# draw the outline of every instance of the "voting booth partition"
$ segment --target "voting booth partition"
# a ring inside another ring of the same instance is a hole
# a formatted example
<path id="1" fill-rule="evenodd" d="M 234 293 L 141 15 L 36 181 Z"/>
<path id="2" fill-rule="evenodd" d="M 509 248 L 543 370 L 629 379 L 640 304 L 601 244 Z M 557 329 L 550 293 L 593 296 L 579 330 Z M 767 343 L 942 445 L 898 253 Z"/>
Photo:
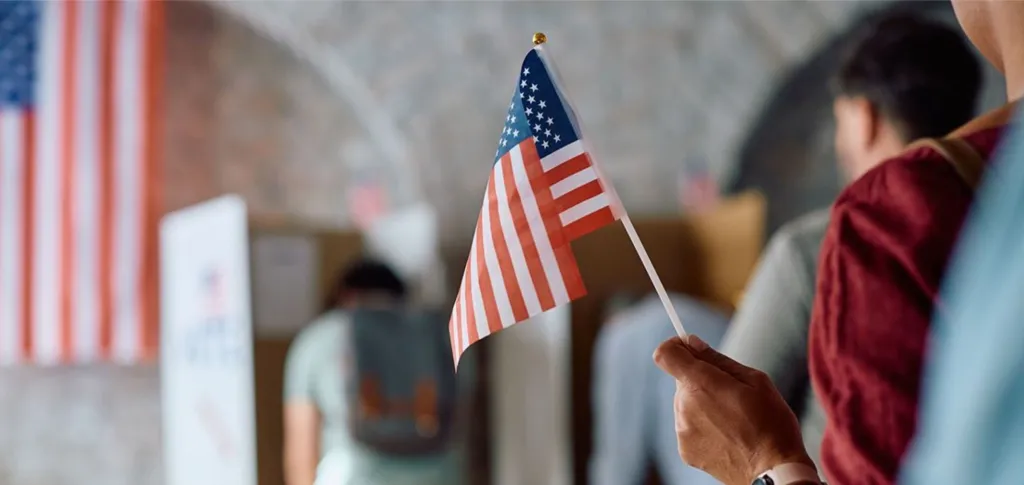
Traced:
<path id="1" fill-rule="evenodd" d="M 161 372 L 166 485 L 283 485 L 282 446 L 282 393 L 284 362 L 288 347 L 295 334 L 320 312 L 337 272 L 364 251 L 359 233 L 332 231 L 306 225 L 256 221 L 247 215 L 244 202 L 236 196 L 226 196 L 169 214 L 161 224 Z"/>

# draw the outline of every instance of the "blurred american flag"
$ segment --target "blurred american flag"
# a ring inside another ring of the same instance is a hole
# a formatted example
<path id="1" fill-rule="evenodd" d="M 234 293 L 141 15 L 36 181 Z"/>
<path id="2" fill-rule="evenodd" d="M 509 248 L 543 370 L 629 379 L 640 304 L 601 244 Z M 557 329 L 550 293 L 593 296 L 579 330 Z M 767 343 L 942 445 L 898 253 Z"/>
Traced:
<path id="1" fill-rule="evenodd" d="M 713 175 L 706 169 L 681 170 L 678 180 L 678 195 L 681 208 L 685 212 L 701 212 L 715 206 L 719 202 L 720 191 L 717 181 Z"/>
<path id="2" fill-rule="evenodd" d="M 0 1 L 0 363 L 79 363 L 112 360 L 130 362 L 154 357 L 157 345 L 157 227 L 162 208 L 159 157 L 159 98 L 162 92 L 162 2 Z"/>
<path id="3" fill-rule="evenodd" d="M 360 178 L 350 187 L 347 199 L 351 219 L 356 226 L 361 229 L 367 229 L 379 218 L 388 211 L 387 197 L 386 192 L 380 183 L 370 178 Z"/>

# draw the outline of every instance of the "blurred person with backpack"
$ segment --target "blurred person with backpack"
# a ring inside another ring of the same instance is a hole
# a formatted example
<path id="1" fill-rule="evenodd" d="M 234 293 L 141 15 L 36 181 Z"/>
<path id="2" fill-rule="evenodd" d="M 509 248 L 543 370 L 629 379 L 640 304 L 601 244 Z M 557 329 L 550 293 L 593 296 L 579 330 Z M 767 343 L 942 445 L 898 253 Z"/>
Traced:
<path id="1" fill-rule="evenodd" d="M 459 455 L 451 440 L 459 397 L 445 319 L 408 310 L 406 285 L 386 264 L 362 259 L 344 270 L 326 303 L 324 313 L 301 332 L 290 347 L 286 362 L 284 390 L 285 476 L 287 485 L 454 485 L 462 482 Z"/>
<path id="2" fill-rule="evenodd" d="M 827 417 L 821 452 L 822 470 L 830 485 L 895 484 L 911 440 L 916 431 L 923 368 L 932 317 L 947 310 L 937 295 L 949 258 L 983 172 L 1001 139 L 1024 89 L 1024 2 L 953 0 L 954 11 L 969 40 L 1006 77 L 1007 103 L 966 123 L 941 139 L 923 140 L 871 170 L 847 187 L 834 204 L 821 252 L 809 340 L 810 375 Z M 809 485 L 822 483 L 801 439 L 799 423 L 767 375 L 720 354 L 694 336 L 666 340 L 655 353 L 655 363 L 676 379 L 676 431 L 681 458 L 729 484 Z M 1004 476 L 992 481 L 973 475 L 969 483 L 1020 483 L 1020 477 Z M 981 422 L 989 408 L 975 407 L 958 409 Z M 921 55 L 943 57 L 941 48 Z M 953 389 L 966 384 L 949 382 Z"/>
<path id="3" fill-rule="evenodd" d="M 836 158 L 846 180 L 852 182 L 882 162 L 900 154 L 909 143 L 918 138 L 940 137 L 967 122 L 974 115 L 981 82 L 980 63 L 960 33 L 945 24 L 911 14 L 888 14 L 870 21 L 853 33 L 848 53 L 833 78 Z M 820 209 L 784 225 L 772 238 L 727 332 L 721 351 L 741 363 L 766 372 L 799 419 L 803 438 L 811 458 L 817 462 L 825 425 L 825 415 L 811 385 L 808 367 L 808 337 L 819 253 L 829 221 L 829 208 Z"/>

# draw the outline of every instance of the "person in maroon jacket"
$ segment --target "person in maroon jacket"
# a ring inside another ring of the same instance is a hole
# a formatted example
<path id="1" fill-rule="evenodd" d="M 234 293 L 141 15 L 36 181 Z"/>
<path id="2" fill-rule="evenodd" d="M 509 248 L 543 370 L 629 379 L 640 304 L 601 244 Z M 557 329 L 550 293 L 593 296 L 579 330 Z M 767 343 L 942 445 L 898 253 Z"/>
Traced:
<path id="1" fill-rule="evenodd" d="M 812 380 L 828 418 L 821 453 L 824 474 L 832 485 L 887 485 L 895 483 L 902 458 L 915 432 L 920 381 L 928 331 L 942 275 L 973 195 L 969 182 L 938 150 L 920 146 L 880 165 L 846 188 L 834 205 L 819 264 L 817 289 L 811 325 L 809 357 Z M 818 484 L 818 473 L 803 446 L 797 421 L 765 374 L 732 361 L 692 336 L 663 343 L 653 355 L 657 365 L 677 379 L 676 425 L 681 457 L 688 463 L 702 469 L 729 485 L 767 484 L 788 485 Z M 953 0 L 957 17 L 972 43 L 1006 76 L 1009 104 L 975 119 L 951 134 L 987 161 L 1024 90 L 1024 3 L 995 0 Z"/>

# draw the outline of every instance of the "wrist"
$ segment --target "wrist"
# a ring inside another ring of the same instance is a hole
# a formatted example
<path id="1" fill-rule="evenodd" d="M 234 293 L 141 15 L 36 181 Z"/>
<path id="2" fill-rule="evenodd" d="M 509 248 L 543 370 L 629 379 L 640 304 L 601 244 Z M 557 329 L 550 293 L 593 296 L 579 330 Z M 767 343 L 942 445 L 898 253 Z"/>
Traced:
<path id="1" fill-rule="evenodd" d="M 773 453 L 758 460 L 754 460 L 753 472 L 750 476 L 750 481 L 757 483 L 757 479 L 768 475 L 775 480 L 767 482 L 773 485 L 820 485 L 824 483 L 819 480 L 816 466 L 805 451 L 801 449 L 800 451 L 791 453 Z M 785 477 L 786 481 L 780 482 L 779 477 Z"/>
<path id="2" fill-rule="evenodd" d="M 800 463 L 783 463 L 757 475 L 752 481 L 752 485 L 825 485 L 820 479 L 816 470 L 813 466 Z"/>

